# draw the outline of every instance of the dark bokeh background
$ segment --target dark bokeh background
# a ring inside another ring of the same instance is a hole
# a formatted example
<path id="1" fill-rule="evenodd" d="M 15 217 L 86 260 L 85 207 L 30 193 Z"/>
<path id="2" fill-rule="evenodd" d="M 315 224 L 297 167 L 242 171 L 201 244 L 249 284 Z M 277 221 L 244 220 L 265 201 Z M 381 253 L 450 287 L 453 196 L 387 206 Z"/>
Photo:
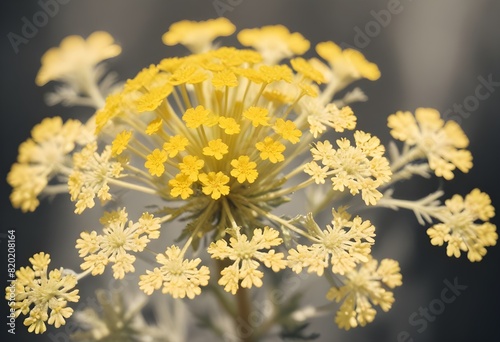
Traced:
<path id="1" fill-rule="evenodd" d="M 17 146 L 29 136 L 31 128 L 45 117 L 59 115 L 66 119 L 89 114 L 88 110 L 80 108 L 47 107 L 42 97 L 53 85 L 40 88 L 33 84 L 42 54 L 70 34 L 88 35 L 95 30 L 105 30 L 111 33 L 123 47 L 123 54 L 109 62 L 111 69 L 117 71 L 123 79 L 133 76 L 139 69 L 164 57 L 185 53 L 182 47 L 165 47 L 161 42 L 161 36 L 173 22 L 184 19 L 205 20 L 222 14 L 235 23 L 239 29 L 272 24 L 284 24 L 292 31 L 299 31 L 314 44 L 327 40 L 359 48 L 368 58 L 379 65 L 383 76 L 376 82 L 362 81 L 358 83 L 370 98 L 369 102 L 354 105 L 360 128 L 375 133 L 387 142 L 389 138 L 385 117 L 397 110 L 413 110 L 420 106 L 435 107 L 443 113 L 473 96 L 482 76 L 500 82 L 500 2 L 495 0 L 453 0 L 313 1 L 218 0 L 224 3 L 232 3 L 223 14 L 215 9 L 214 1 L 107 0 L 102 1 L 64 0 L 56 14 L 15 52 L 7 37 L 9 31 L 20 35 L 24 17 L 30 21 L 42 8 L 38 1 L 1 2 L 1 103 L 0 216 L 2 224 L 0 233 L 16 229 L 17 267 L 27 265 L 29 256 L 42 250 L 51 252 L 54 266 L 77 267 L 78 261 L 73 244 L 80 231 L 96 220 L 98 213 L 89 213 L 80 218 L 74 217 L 68 198 L 64 196 L 43 203 L 35 213 L 25 214 L 13 209 L 8 200 L 9 188 L 5 181 L 6 175 L 17 154 Z M 365 328 L 347 332 L 339 331 L 332 323 L 331 315 L 316 319 L 310 329 L 325 331 L 320 341 L 397 341 L 400 331 L 406 331 L 417 341 L 499 341 L 500 337 L 498 326 L 500 299 L 498 287 L 500 252 L 498 247 L 489 249 L 486 258 L 480 263 L 471 263 L 464 257 L 457 260 L 446 257 L 445 249 L 431 246 L 424 227 L 420 227 L 411 215 L 401 212 L 384 211 L 375 218 L 378 234 L 375 251 L 377 256 L 394 258 L 400 261 L 405 285 L 395 291 L 396 301 L 390 313 L 378 313 L 375 322 Z M 451 182 L 417 180 L 399 187 L 398 194 L 407 198 L 418 198 L 441 186 L 449 196 L 455 193 L 465 195 L 476 186 L 490 195 L 495 206 L 499 203 L 498 169 L 500 88 L 496 87 L 487 100 L 481 100 L 468 117 L 461 117 L 455 109 L 449 117 L 459 120 L 471 141 L 470 149 L 474 156 L 474 168 L 466 175 L 460 174 Z M 468 288 L 420 333 L 409 321 L 410 316 L 440 296 L 445 280 L 455 280 Z M 47 336 L 26 336 L 22 322 L 18 319 L 15 336 L 9 335 L 8 341 L 51 341 Z M 0 238 L 1 259 L 0 280 L 2 286 L 6 285 L 6 243 Z M 376 20 L 377 14 L 397 3 L 398 13 Z M 355 38 L 359 31 L 372 34 L 362 42 Z M 228 44 L 236 44 L 235 36 L 222 40 Z M 0 331 L 3 335 L 7 329 L 2 317 Z"/>

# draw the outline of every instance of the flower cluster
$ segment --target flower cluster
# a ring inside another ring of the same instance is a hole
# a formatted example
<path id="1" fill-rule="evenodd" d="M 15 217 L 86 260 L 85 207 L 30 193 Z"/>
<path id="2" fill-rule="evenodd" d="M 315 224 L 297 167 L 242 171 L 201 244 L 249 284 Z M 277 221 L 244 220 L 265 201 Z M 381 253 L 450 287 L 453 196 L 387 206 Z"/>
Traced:
<path id="1" fill-rule="evenodd" d="M 73 170 L 69 176 L 68 186 L 72 201 L 76 201 L 76 206 L 75 213 L 80 214 L 87 208 L 92 208 L 95 204 L 94 200 L 96 196 L 100 199 L 102 204 L 111 199 L 108 182 L 113 179 L 122 177 L 123 168 L 120 162 L 111 160 L 112 154 L 112 150 L 108 147 L 100 154 L 97 153 L 97 143 L 94 141 L 84 147 L 80 152 L 74 153 L 73 158 Z"/>
<path id="2" fill-rule="evenodd" d="M 150 271 L 148 270 L 146 275 L 141 275 L 139 285 L 142 290 L 147 294 L 151 294 L 155 290 L 162 288 L 162 292 L 170 294 L 175 298 L 182 298 L 187 297 L 191 299 L 200 294 L 201 290 L 200 286 L 207 286 L 209 278 L 209 271 L 208 267 L 204 266 L 197 268 L 201 261 L 199 258 L 192 260 L 183 259 L 184 252 L 180 250 L 177 246 L 172 246 L 167 248 L 164 254 L 157 254 L 156 261 L 163 266 Z"/>
<path id="3" fill-rule="evenodd" d="M 352 110 L 348 105 L 340 109 L 333 103 L 331 103 L 326 106 L 322 106 L 316 101 L 303 101 L 305 109 L 309 114 L 307 119 L 310 126 L 310 132 L 316 138 L 327 131 L 327 127 L 331 127 L 337 132 L 344 132 L 344 130 L 352 130 L 355 128 L 357 119 Z"/>
<path id="4" fill-rule="evenodd" d="M 84 261 L 81 265 L 82 270 L 90 270 L 93 275 L 103 274 L 105 267 L 109 262 L 113 263 L 112 269 L 114 278 L 121 279 L 129 272 L 135 272 L 134 264 L 136 257 L 129 252 L 140 252 L 144 250 L 151 239 L 157 239 L 160 234 L 160 220 L 149 213 L 143 213 L 140 219 L 135 223 L 129 220 L 127 225 L 128 214 L 123 210 L 107 213 L 101 218 L 101 222 L 104 226 L 103 230 L 103 234 L 99 234 L 95 231 L 89 232 L 82 232 L 77 242 L 76 247 Z"/>
<path id="5" fill-rule="evenodd" d="M 335 320 L 339 327 L 347 330 L 359 326 L 364 326 L 374 320 L 376 312 L 372 305 L 378 305 L 384 311 L 388 311 L 391 307 L 394 301 L 393 293 L 385 289 L 382 285 L 392 288 L 402 285 L 402 278 L 399 265 L 395 260 L 389 259 L 383 259 L 379 264 L 376 260 L 369 258 L 366 262 L 360 265 L 358 269 L 352 270 L 346 273 L 341 287 L 331 287 L 327 294 L 327 299 L 338 302 L 343 301 L 336 315 Z"/>
<path id="6" fill-rule="evenodd" d="M 356 146 L 352 146 L 350 141 L 345 138 L 338 139 L 336 143 L 339 149 L 335 149 L 329 141 L 319 142 L 311 149 L 313 160 L 305 166 L 305 172 L 312 176 L 316 184 L 324 184 L 326 177 L 331 176 L 331 181 L 333 186 L 333 190 L 344 191 L 347 187 L 353 195 L 361 193 L 362 198 L 367 205 L 374 205 L 382 197 L 382 193 L 376 189 L 391 179 L 391 169 L 388 161 L 383 155 L 385 150 L 378 138 L 371 136 L 371 134 L 360 131 L 355 131 L 354 136 Z M 320 161 L 321 167 L 316 161 Z"/>
<path id="7" fill-rule="evenodd" d="M 64 123 L 60 117 L 45 118 L 41 123 L 32 128 L 31 137 L 20 145 L 18 159 L 7 176 L 7 181 L 13 188 L 10 198 L 14 207 L 19 208 L 24 212 L 33 211 L 39 206 L 39 196 L 61 192 L 48 184 L 54 177 L 63 175 L 67 178 L 70 166 L 69 155 L 77 145 L 86 144 L 89 140 L 89 130 L 77 120 L 69 120 Z"/>
<path id="8" fill-rule="evenodd" d="M 245 45 L 255 47 L 257 51 L 223 47 L 213 50 L 192 47 L 210 44 L 215 33 L 232 31 L 225 20 L 221 19 L 195 25 L 192 21 L 174 25 L 163 37 L 167 44 L 184 43 L 193 51 L 203 51 L 186 57 L 165 59 L 144 69 L 126 83 L 121 92 L 108 96 L 106 104 L 96 115 L 97 132 L 111 131 L 112 126 L 125 124 L 124 129 L 117 132 L 111 146 L 112 155 L 127 156 L 130 161 L 143 160 L 137 165 L 128 164 L 122 167 L 136 174 L 135 180 L 167 201 L 177 199 L 187 202 L 182 208 L 184 213 L 193 211 L 196 216 L 205 215 L 209 222 L 225 222 L 228 206 L 237 226 L 254 221 L 250 214 L 253 206 L 266 212 L 269 201 L 280 201 L 286 195 L 309 185 L 311 180 L 286 189 L 280 187 L 281 182 L 298 174 L 301 169 L 312 175 L 317 184 L 323 181 L 321 177 L 331 175 L 334 190 L 343 191 L 346 186 L 352 194 L 361 193 L 366 203 L 374 204 L 381 196 L 377 188 L 389 180 L 390 172 L 387 160 L 383 157 L 384 149 L 377 138 L 360 131 L 355 133 L 356 147 L 351 147 L 345 137 L 338 141 L 339 150 L 323 158 L 324 168 L 319 168 L 314 160 L 287 174 L 286 167 L 300 155 L 314 139 L 326 132 L 326 127 L 333 127 L 338 133 L 355 127 L 356 119 L 350 107 L 340 107 L 317 98 L 320 84 L 326 82 L 324 72 L 328 67 L 300 57 L 292 58 L 289 64 L 278 64 L 282 59 L 303 53 L 309 48 L 309 42 L 299 34 L 291 32 L 280 26 L 241 31 L 237 38 Z M 98 188 L 86 181 L 77 184 L 88 189 L 89 195 L 81 194 L 90 201 Z M 279 50 L 271 43 L 277 40 L 282 41 L 284 54 L 270 58 L 270 54 Z M 352 63 L 357 69 L 371 64 L 362 58 Z M 331 84 L 338 88 L 339 78 L 331 77 Z M 187 25 L 192 28 L 193 36 L 187 35 L 188 29 L 178 29 Z M 197 30 L 207 30 L 204 35 L 194 37 Z M 220 223 L 219 231 L 227 228 Z M 136 172 L 142 167 L 148 172 Z"/>
<path id="9" fill-rule="evenodd" d="M 452 198 L 445 201 L 445 206 L 439 209 L 435 216 L 443 222 L 434 225 L 426 231 L 429 236 L 433 245 L 442 246 L 446 241 L 447 245 L 447 255 L 450 256 L 460 257 L 461 251 L 467 252 L 467 256 L 470 261 L 481 261 L 486 253 L 486 247 L 497 245 L 496 244 L 498 237 L 496 230 L 496 226 L 488 221 L 496 215 L 489 196 L 478 189 L 474 189 L 464 198 L 459 195 L 454 195 Z M 481 223 L 477 223 L 478 220 L 485 221 Z"/>
<path id="10" fill-rule="evenodd" d="M 310 48 L 310 42 L 299 33 L 290 33 L 288 29 L 281 25 L 270 25 L 259 28 L 241 30 L 238 34 L 238 39 L 242 45 L 252 47 L 259 52 L 266 63 L 274 64 L 285 58 L 290 58 L 296 55 L 302 55 Z"/>
<path id="11" fill-rule="evenodd" d="M 121 53 L 121 46 L 114 44 L 113 38 L 108 32 L 98 31 L 91 34 L 87 39 L 74 35 L 66 37 L 61 43 L 59 47 L 55 47 L 48 50 L 43 56 L 42 61 L 42 65 L 36 77 L 36 84 L 42 86 L 51 81 L 65 81 L 69 83 L 81 83 L 82 87 L 86 86 L 80 82 L 85 81 L 86 72 L 102 61 L 116 56 Z"/>
<path id="12" fill-rule="evenodd" d="M 229 243 L 222 239 L 211 243 L 207 250 L 213 259 L 229 259 L 234 262 L 221 271 L 222 276 L 218 283 L 223 286 L 226 291 L 234 294 L 238 291 L 240 279 L 242 288 L 251 288 L 252 286 L 261 287 L 264 274 L 258 270 L 259 262 L 276 272 L 286 267 L 283 253 L 278 253 L 270 247 L 278 246 L 282 243 L 282 239 L 278 237 L 280 232 L 268 227 L 253 229 L 253 235 L 249 241 L 247 235 L 240 233 L 240 228 L 238 227 L 227 231 L 231 236 Z M 270 251 L 265 252 L 261 251 L 262 249 Z"/>
<path id="13" fill-rule="evenodd" d="M 306 221 L 311 235 L 316 243 L 309 245 L 303 245 L 299 244 L 296 249 L 289 250 L 288 262 L 291 269 L 297 273 L 301 272 L 303 268 L 308 268 L 308 272 L 315 273 L 319 276 L 323 275 L 325 269 L 330 265 L 333 273 L 342 275 L 353 270 L 358 263 L 367 261 L 371 251 L 371 246 L 375 241 L 375 228 L 370 221 L 364 221 L 358 216 L 351 221 L 348 213 L 342 210 L 337 211 L 332 210 L 333 219 L 330 226 L 328 224 L 325 230 L 321 230 L 310 214 Z"/>
<path id="14" fill-rule="evenodd" d="M 164 44 L 172 46 L 172 45 L 181 44 L 187 47 L 194 53 L 204 52 L 212 48 L 212 41 L 218 37 L 223 36 L 228 36 L 234 33 L 236 28 L 230 21 L 222 17 L 221 18 L 209 20 L 202 22 L 190 21 L 186 20 L 175 23 L 170 26 L 168 31 L 161 37 Z"/>
<path id="15" fill-rule="evenodd" d="M 469 145 L 469 140 L 460 127 L 456 122 L 451 120 L 444 123 L 437 110 L 429 108 L 418 108 L 415 113 L 415 117 L 411 112 L 398 112 L 388 117 L 388 127 L 392 129 L 390 132 L 394 138 L 402 141 L 415 148 L 414 153 L 410 154 L 412 159 L 426 157 L 430 167 L 438 177 L 442 177 L 449 180 L 454 178 L 453 171 L 457 168 L 463 172 L 468 172 L 472 166 L 472 156 L 470 152 L 464 149 Z M 411 161 L 409 157 L 405 162 Z"/>
<path id="16" fill-rule="evenodd" d="M 20 314 L 29 315 L 24 321 L 24 325 L 28 327 L 28 331 L 38 334 L 44 333 L 47 329 L 46 324 L 53 325 L 57 328 L 65 324 L 67 319 L 73 314 L 73 309 L 67 306 L 68 302 L 77 302 L 80 298 L 78 294 L 79 290 L 73 288 L 77 285 L 77 277 L 61 269 L 47 270 L 50 263 L 50 255 L 43 252 L 40 252 L 32 256 L 29 260 L 32 266 L 22 267 L 16 271 L 16 278 L 14 282 L 15 290 L 15 302 L 13 306 L 15 310 L 15 315 L 17 318 Z M 10 301 L 10 289 L 7 287 L 7 297 Z"/>
<path id="17" fill-rule="evenodd" d="M 400 111 L 387 117 L 393 138 L 405 142 L 401 152 L 393 142 L 388 151 L 374 134 L 355 129 L 358 121 L 350 104 L 367 98 L 358 87 L 341 98 L 335 96 L 357 79 L 378 80 L 381 70 L 355 49 L 342 49 L 331 41 L 316 44 L 317 57 L 303 57 L 312 45 L 305 37 L 280 25 L 241 30 L 236 36 L 244 49 L 219 45 L 215 39 L 233 34 L 237 28 L 227 19 L 221 18 L 203 22 L 183 21 L 172 24 L 162 38 L 164 45 L 184 44 L 192 54 L 182 57 L 168 57 L 143 69 L 120 85 L 99 63 L 122 52 L 109 33 L 97 32 L 84 39 L 73 35 L 44 55 L 36 83 L 42 85 L 54 80 L 64 85 L 51 95 L 51 104 L 88 105 L 97 111 L 85 124 L 75 120 L 47 119 L 33 129 L 31 138 L 19 147 L 19 156 L 8 176 L 13 207 L 32 212 L 39 205 L 39 197 L 68 191 L 77 215 L 96 206 L 96 202 L 116 209 L 101 217 L 102 231 L 82 232 L 76 244 L 84 272 L 78 277 L 55 270 L 47 275 L 48 255 L 41 252 L 30 259 L 34 267 L 17 270 L 16 312 L 31 315 L 24 321 L 35 334 L 45 332 L 45 321 L 60 327 L 73 311 L 65 305 L 78 300 L 77 290 L 69 292 L 81 276 L 102 274 L 110 263 L 115 280 L 136 272 L 136 256 L 153 265 L 138 276 L 139 289 L 150 297 L 158 290 L 175 298 L 195 298 L 208 288 L 230 316 L 237 315 L 236 322 L 248 320 L 248 290 L 268 291 L 263 280 L 271 278 L 274 286 L 281 277 L 264 277 L 264 272 L 306 271 L 325 278 L 332 286 L 326 297 L 340 304 L 334 321 L 345 330 L 374 321 L 376 305 L 387 312 L 395 299 L 390 289 L 402 284 L 399 264 L 390 258 L 377 262 L 371 255 L 376 226 L 356 214 L 364 209 L 382 207 L 411 209 L 421 224 L 441 221 L 426 231 L 435 245 L 447 244 L 448 255 L 458 257 L 463 250 L 471 261 L 480 261 L 497 239 L 496 226 L 488 221 L 495 215 L 489 196 L 476 189 L 464 198 L 457 195 L 440 206 L 441 191 L 416 201 L 393 199 L 393 186 L 416 175 L 429 176 L 431 171 L 449 181 L 457 168 L 465 173 L 473 166 L 467 138 L 456 122 L 444 122 L 436 110 L 419 107 L 414 114 Z M 96 314 L 82 315 L 92 327 L 78 336 L 83 339 L 90 335 L 135 338 L 142 323 L 140 308 L 125 316 L 118 305 L 105 315 L 112 321 L 101 324 Z M 129 220 L 125 208 L 118 210 L 117 198 L 124 189 L 152 197 L 154 215 L 145 211 L 136 222 Z M 273 209 L 292 200 L 294 194 L 305 189 L 317 190 L 308 213 L 276 214 Z M 288 308 L 277 309 L 263 327 L 267 329 L 280 322 L 293 322 L 294 302 Z M 165 240 L 172 237 L 159 231 L 176 229 L 170 221 L 186 222 L 175 243 Z M 330 208 L 334 218 L 323 229 L 319 214 Z M 227 301 L 232 298 L 210 282 L 215 280 L 227 292 L 236 297 L 235 306 Z M 110 328 L 114 319 L 135 325 Z M 156 256 L 156 263 L 140 254 L 147 252 Z M 205 326 L 213 326 L 211 318 L 205 318 Z M 161 252 L 152 250 L 160 244 Z"/>

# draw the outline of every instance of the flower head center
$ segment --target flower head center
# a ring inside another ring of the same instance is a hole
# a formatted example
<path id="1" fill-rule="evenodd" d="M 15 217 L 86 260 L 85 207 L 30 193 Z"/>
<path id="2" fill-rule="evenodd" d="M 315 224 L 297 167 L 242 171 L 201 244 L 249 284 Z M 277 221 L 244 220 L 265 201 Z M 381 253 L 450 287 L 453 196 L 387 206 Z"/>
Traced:
<path id="1" fill-rule="evenodd" d="M 251 259 L 253 256 L 257 251 L 257 250 L 254 246 L 247 242 L 245 243 L 240 243 L 236 245 L 233 247 L 236 252 L 236 254 L 239 259 L 246 260 Z"/>
<path id="2" fill-rule="evenodd" d="M 118 249 L 122 247 L 126 244 L 127 240 L 127 235 L 122 231 L 116 231 L 111 235 L 109 237 L 109 245 L 114 249 Z"/>
<path id="3" fill-rule="evenodd" d="M 168 265 L 167 267 L 168 271 L 168 273 L 175 276 L 179 276 L 183 274 L 184 272 L 185 267 L 183 267 L 183 264 L 181 259 L 176 259 L 178 260 L 171 260 Z"/>
<path id="4" fill-rule="evenodd" d="M 324 238 L 322 242 L 323 242 L 323 244 L 328 251 L 332 251 L 339 247 L 339 242 L 340 240 L 338 235 L 336 234 L 327 234 Z"/>

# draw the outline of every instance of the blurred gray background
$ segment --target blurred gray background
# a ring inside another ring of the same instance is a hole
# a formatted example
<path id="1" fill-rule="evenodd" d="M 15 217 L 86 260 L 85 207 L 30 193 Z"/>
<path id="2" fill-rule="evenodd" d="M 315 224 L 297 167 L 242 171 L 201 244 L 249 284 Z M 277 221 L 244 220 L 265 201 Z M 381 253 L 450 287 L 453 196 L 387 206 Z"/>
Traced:
<path id="1" fill-rule="evenodd" d="M 441 186 L 450 195 L 456 193 L 464 195 L 476 187 L 490 194 L 494 205 L 499 206 L 498 170 L 500 87 L 492 86 L 488 98 L 480 100 L 475 94 L 481 78 L 500 81 L 500 1 L 492 0 L 399 0 L 354 1 L 244 0 L 189 1 L 173 0 L 108 0 L 104 1 L 60 0 L 58 11 L 24 44 L 19 45 L 17 54 L 7 36 L 11 32 L 20 35 L 25 20 L 33 21 L 33 16 L 44 9 L 38 1 L 5 1 L 1 3 L 1 124 L 1 164 L 0 201 L 1 233 L 15 228 L 17 236 L 17 267 L 27 265 L 29 256 L 43 250 L 52 253 L 52 266 L 79 267 L 74 242 L 82 229 L 96 229 L 99 210 L 90 211 L 78 218 L 73 215 L 73 205 L 65 195 L 43 203 L 35 213 L 25 214 L 13 209 L 8 200 L 10 189 L 5 180 L 7 172 L 16 158 L 18 145 L 29 136 L 31 128 L 46 116 L 85 117 L 91 113 L 84 108 L 46 107 L 43 96 L 53 85 L 38 88 L 34 82 L 42 54 L 70 34 L 88 35 L 97 30 L 105 30 L 111 33 L 123 47 L 123 53 L 109 63 L 111 69 L 118 72 L 122 80 L 131 77 L 140 69 L 165 57 L 186 53 L 182 47 L 166 47 L 161 42 L 161 36 L 172 23 L 183 19 L 204 20 L 224 15 L 240 29 L 280 23 L 302 34 L 314 44 L 331 39 L 340 45 L 358 48 L 381 68 L 382 76 L 377 82 L 362 81 L 357 83 L 369 97 L 369 102 L 353 105 L 359 128 L 376 134 L 386 143 L 389 139 L 385 118 L 398 110 L 413 110 L 420 106 L 436 108 L 461 124 L 471 141 L 470 149 L 474 157 L 474 168 L 466 175 L 459 173 L 452 182 L 416 180 L 398 187 L 397 193 L 406 198 L 419 198 Z M 404 285 L 395 291 L 396 302 L 389 313 L 379 312 L 374 322 L 366 327 L 345 332 L 334 327 L 332 314 L 316 319 L 307 331 L 322 331 L 319 341 L 398 341 L 398 335 L 405 330 L 415 341 L 500 341 L 499 319 L 500 293 L 498 289 L 500 248 L 490 248 L 483 262 L 472 264 L 464 257 L 457 260 L 446 257 L 445 249 L 431 246 L 424 227 L 419 226 L 410 214 L 386 210 L 373 217 L 377 229 L 376 256 L 399 259 L 402 269 Z M 468 287 L 420 332 L 408 321 L 413 313 L 427 306 L 440 296 L 445 280 L 455 280 Z M 15 336 L 7 335 L 8 341 L 51 341 L 47 336 L 27 336 L 19 319 Z M 6 246 L 0 234 L 0 283 L 6 279 Z M 222 40 L 223 44 L 237 44 L 233 36 Z M 0 333 L 5 334 L 7 327 L 1 318 Z M 462 114 L 459 105 L 469 109 Z M 8 313 L 3 305 L 2 318 Z M 323 285 L 319 285 L 317 292 L 325 290 Z"/>

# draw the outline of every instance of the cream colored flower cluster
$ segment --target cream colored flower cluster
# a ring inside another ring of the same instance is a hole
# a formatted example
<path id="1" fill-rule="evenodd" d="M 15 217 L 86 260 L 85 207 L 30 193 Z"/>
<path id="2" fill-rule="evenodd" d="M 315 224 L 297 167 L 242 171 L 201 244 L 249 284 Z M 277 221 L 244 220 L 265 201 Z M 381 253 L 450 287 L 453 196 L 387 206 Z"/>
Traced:
<path id="1" fill-rule="evenodd" d="M 469 140 L 458 124 L 454 121 L 449 121 L 445 124 L 437 110 L 429 108 L 418 108 L 414 115 L 409 112 L 398 112 L 388 117 L 388 127 L 391 128 L 391 133 L 394 138 L 402 141 L 415 150 L 411 155 L 413 159 L 425 157 L 428 161 L 430 167 L 438 177 L 442 177 L 448 180 L 455 178 L 453 172 L 456 169 L 466 173 L 472 168 L 472 157 L 471 152 L 465 149 L 469 144 Z M 406 159 L 406 164 L 410 161 Z"/>
<path id="2" fill-rule="evenodd" d="M 53 325 L 57 328 L 65 324 L 67 319 L 72 315 L 73 309 L 67 306 L 68 302 L 78 302 L 79 298 L 79 290 L 73 288 L 77 285 L 77 277 L 72 274 L 67 274 L 61 269 L 47 270 L 50 263 L 50 255 L 43 252 L 34 255 L 29 260 L 32 266 L 22 267 L 16 272 L 14 306 L 16 318 L 21 314 L 30 315 L 23 322 L 25 326 L 28 326 L 28 331 L 38 334 L 44 333 L 47 329 L 46 324 Z M 9 300 L 10 289 L 6 288 L 7 296 Z"/>
<path id="3" fill-rule="evenodd" d="M 470 261 L 481 261 L 486 253 L 486 247 L 495 246 L 498 238 L 495 225 L 488 221 L 496 215 L 489 196 L 478 189 L 475 189 L 464 198 L 459 195 L 454 195 L 452 198 L 445 201 L 445 206 L 441 207 L 436 215 L 442 222 L 435 225 L 427 230 L 427 233 L 431 239 L 431 244 L 442 246 L 446 241 L 447 245 L 447 255 L 450 256 L 460 257 L 462 251 L 467 252 L 467 256 Z"/>
<path id="4" fill-rule="evenodd" d="M 103 234 L 99 234 L 95 231 L 81 233 L 80 237 L 77 241 L 76 248 L 79 252 L 79 256 L 85 259 L 81 266 L 82 270 L 90 270 L 93 275 L 103 274 L 106 265 L 111 262 L 113 271 L 113 276 L 118 279 L 123 279 L 126 273 L 135 271 L 134 264 L 136 257 L 129 252 L 140 252 L 144 250 L 151 239 L 157 239 L 160 235 L 159 231 L 160 227 L 159 219 L 148 213 L 144 213 L 136 224 L 131 221 L 127 223 L 128 215 L 124 209 L 119 211 L 108 213 L 100 220 L 103 225 L 104 223 Z"/>
<path id="5" fill-rule="evenodd" d="M 52 194 L 55 187 L 49 184 L 51 180 L 57 176 L 63 175 L 67 176 L 71 169 L 70 153 L 78 146 L 84 145 L 90 141 L 91 135 L 87 127 L 83 126 L 80 121 L 71 119 L 65 122 L 59 117 L 45 118 L 41 123 L 32 128 L 31 137 L 20 145 L 18 159 L 7 176 L 7 181 L 13 188 L 10 199 L 14 208 L 20 208 L 23 212 L 34 211 L 39 205 L 39 197 Z"/>
<path id="6" fill-rule="evenodd" d="M 259 228 L 253 230 L 253 237 L 249 240 L 247 236 L 240 233 L 240 229 L 238 227 L 228 233 L 232 236 L 228 244 L 225 240 L 220 240 L 211 243 L 207 250 L 211 257 L 219 260 L 229 259 L 234 262 L 221 271 L 222 276 L 218 283 L 223 286 L 226 291 L 236 295 L 241 280 L 241 287 L 246 288 L 251 288 L 252 286 L 261 287 L 263 283 L 262 278 L 265 274 L 256 268 L 260 266 L 259 262 L 276 272 L 278 272 L 286 267 L 283 253 L 278 253 L 270 247 L 278 246 L 282 243 L 282 239 L 278 237 L 280 232 L 266 226 L 263 230 Z M 270 249 L 266 252 L 259 251 L 263 249 Z"/>

